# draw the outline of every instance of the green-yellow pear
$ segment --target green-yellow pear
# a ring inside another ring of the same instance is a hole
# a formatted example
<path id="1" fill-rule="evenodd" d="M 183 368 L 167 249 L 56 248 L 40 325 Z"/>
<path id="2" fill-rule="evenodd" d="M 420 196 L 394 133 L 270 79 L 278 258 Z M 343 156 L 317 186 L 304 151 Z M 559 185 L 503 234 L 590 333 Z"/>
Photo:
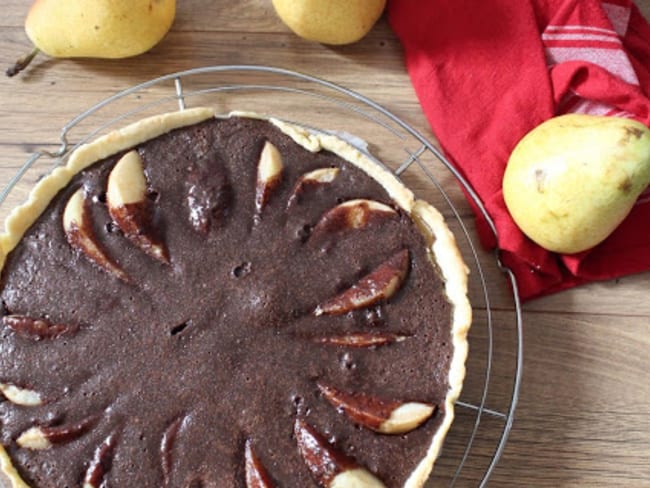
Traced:
<path id="1" fill-rule="evenodd" d="M 146 52 L 159 42 L 169 30 L 174 20 L 176 9 L 176 0 L 36 0 L 31 7 L 25 22 L 25 28 L 27 35 L 37 49 L 50 56 L 60 58 L 82 57 L 103 58 L 123 58 L 137 55 Z M 11 76 L 25 67 L 19 61 L 16 72 L 10 70 L 6 73 Z"/>
<path id="2" fill-rule="evenodd" d="M 294 33 L 305 39 L 331 45 L 341 45 L 356 42 L 367 34 L 382 14 L 386 4 L 386 0 L 273 0 L 273 5 L 278 16 Z"/>
<path id="3" fill-rule="evenodd" d="M 590 249 L 604 240 L 628 215 L 638 197 L 650 185 L 650 130 L 643 124 L 626 118 L 572 114 L 551 118 L 530 131 L 517 145 L 509 158 L 503 181 L 503 195 L 508 209 L 515 222 L 526 235 L 541 246 L 551 251 L 570 254 Z"/>

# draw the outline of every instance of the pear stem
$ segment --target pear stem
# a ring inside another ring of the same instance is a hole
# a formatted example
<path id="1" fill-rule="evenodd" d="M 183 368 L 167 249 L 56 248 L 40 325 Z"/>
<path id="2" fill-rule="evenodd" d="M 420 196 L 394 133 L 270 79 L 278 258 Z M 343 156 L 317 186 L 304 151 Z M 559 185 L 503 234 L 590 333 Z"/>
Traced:
<path id="1" fill-rule="evenodd" d="M 10 67 L 6 70 L 6 76 L 12 77 L 16 75 L 26 68 L 40 51 L 36 46 L 32 51 L 18 59 L 14 65 Z"/>

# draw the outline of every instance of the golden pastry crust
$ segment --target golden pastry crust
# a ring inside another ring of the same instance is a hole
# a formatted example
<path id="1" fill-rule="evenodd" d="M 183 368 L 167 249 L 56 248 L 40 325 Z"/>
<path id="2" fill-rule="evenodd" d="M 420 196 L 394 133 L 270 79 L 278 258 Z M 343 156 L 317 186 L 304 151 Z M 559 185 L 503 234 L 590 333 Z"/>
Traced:
<path id="1" fill-rule="evenodd" d="M 311 152 L 330 151 L 346 160 L 370 176 L 382 186 L 388 194 L 413 220 L 424 237 L 427 245 L 432 265 L 438 270 L 444 281 L 446 295 L 453 308 L 451 329 L 453 348 L 448 380 L 449 388 L 445 399 L 444 418 L 434 437 L 425 457 L 418 464 L 405 483 L 404 488 L 420 488 L 430 475 L 444 439 L 454 419 L 454 405 L 460 394 L 465 374 L 465 362 L 468 350 L 467 335 L 472 319 L 472 311 L 468 298 L 468 269 L 462 258 L 454 237 L 439 211 L 427 202 L 415 198 L 414 194 L 391 172 L 354 146 L 334 135 L 310 131 L 302 127 L 273 118 L 268 118 L 249 112 L 233 112 L 229 116 L 253 117 L 268 120 L 297 143 Z M 34 223 L 57 193 L 68 184 L 75 175 L 95 162 L 175 129 L 201 122 L 215 116 L 214 110 L 207 108 L 197 108 L 150 117 L 110 133 L 90 143 L 81 146 L 72 153 L 65 166 L 58 167 L 36 185 L 25 203 L 14 209 L 5 222 L 5 232 L 0 235 L 0 272 L 4 264 L 7 254 L 13 250 L 29 227 Z M 5 449 L 0 444 L 0 485 L 10 488 L 29 488 L 16 471 Z"/>

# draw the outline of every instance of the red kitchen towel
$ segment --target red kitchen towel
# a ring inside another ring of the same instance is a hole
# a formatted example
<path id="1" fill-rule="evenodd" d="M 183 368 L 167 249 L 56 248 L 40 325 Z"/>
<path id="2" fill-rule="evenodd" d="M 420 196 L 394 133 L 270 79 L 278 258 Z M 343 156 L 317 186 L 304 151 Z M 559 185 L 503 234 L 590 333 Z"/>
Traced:
<path id="1" fill-rule="evenodd" d="M 572 255 L 560 255 L 546 251 L 525 237 L 510 218 L 504 203 L 501 190 L 503 172 L 510 153 L 518 141 L 530 130 L 550 117 L 569 112 L 627 116 L 650 126 L 650 26 L 631 0 L 390 0 L 388 10 L 390 23 L 403 44 L 407 68 L 422 107 L 435 134 L 448 157 L 475 189 L 496 225 L 499 237 L 497 242 L 481 214 L 475 209 L 481 242 L 487 247 L 498 246 L 502 251 L 502 260 L 516 275 L 521 298 L 525 300 L 592 281 L 608 279 L 650 269 L 650 190 L 645 191 L 624 223 L 605 241 L 591 250 Z"/>

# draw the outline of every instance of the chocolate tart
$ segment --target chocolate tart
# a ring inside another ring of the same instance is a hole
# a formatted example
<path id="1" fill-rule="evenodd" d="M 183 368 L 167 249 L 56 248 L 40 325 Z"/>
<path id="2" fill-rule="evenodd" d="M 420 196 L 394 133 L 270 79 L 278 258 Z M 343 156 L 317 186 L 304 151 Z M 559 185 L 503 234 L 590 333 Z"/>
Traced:
<path id="1" fill-rule="evenodd" d="M 0 485 L 8 488 L 119 487 L 421 487 L 429 475 L 451 422 L 464 377 L 471 309 L 467 297 L 467 272 L 454 239 L 438 210 L 415 197 L 388 169 L 337 136 L 243 113 L 216 118 L 212 110 L 200 108 L 148 118 L 81 147 L 34 187 L 27 202 L 12 212 L 0 240 L 2 316 L 0 350 Z"/>

